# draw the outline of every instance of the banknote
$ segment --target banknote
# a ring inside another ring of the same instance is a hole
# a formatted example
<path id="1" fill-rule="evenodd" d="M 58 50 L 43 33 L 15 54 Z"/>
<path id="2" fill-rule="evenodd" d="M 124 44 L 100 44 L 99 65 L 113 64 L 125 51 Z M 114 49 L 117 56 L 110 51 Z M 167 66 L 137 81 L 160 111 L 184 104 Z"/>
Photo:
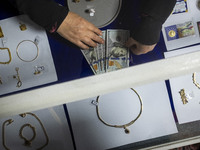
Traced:
<path id="1" fill-rule="evenodd" d="M 116 70 L 117 70 L 128 67 L 129 65 L 129 50 L 125 45 L 126 42 L 130 36 L 130 32 L 127 30 L 107 30 L 107 35 L 106 52 L 106 72 L 110 72 Z"/>
<path id="2" fill-rule="evenodd" d="M 99 74 L 99 64 L 97 54 L 97 48 L 94 48 L 90 47 L 89 50 L 81 50 L 83 54 L 91 68 L 93 70 L 94 74 Z"/>
<path id="3" fill-rule="evenodd" d="M 105 73 L 106 71 L 105 61 L 106 47 L 105 43 L 103 44 L 98 44 L 97 49 L 97 54 L 99 65 L 99 73 L 102 74 L 100 73 Z M 101 38 L 103 38 L 106 42 L 106 31 L 102 31 L 102 35 Z"/>

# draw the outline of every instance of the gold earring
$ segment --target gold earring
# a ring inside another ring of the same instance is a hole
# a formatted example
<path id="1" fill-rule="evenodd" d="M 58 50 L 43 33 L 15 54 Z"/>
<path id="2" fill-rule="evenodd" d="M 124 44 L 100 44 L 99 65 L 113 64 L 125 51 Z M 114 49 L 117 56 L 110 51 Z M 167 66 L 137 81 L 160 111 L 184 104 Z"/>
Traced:
<path id="1" fill-rule="evenodd" d="M 182 99 L 183 104 L 187 104 L 188 102 L 188 100 L 186 96 L 184 88 L 183 90 L 182 88 L 179 92 L 181 97 L 181 101 Z"/>

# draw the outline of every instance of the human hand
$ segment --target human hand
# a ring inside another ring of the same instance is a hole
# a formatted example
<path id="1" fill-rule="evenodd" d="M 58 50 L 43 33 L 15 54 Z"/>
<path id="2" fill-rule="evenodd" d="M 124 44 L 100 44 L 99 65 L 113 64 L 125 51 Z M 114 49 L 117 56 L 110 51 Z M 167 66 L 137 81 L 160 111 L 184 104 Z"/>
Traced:
<path id="1" fill-rule="evenodd" d="M 89 46 L 94 47 L 98 46 L 97 45 L 97 43 L 99 43 L 103 44 L 104 42 L 104 40 L 100 37 L 98 36 L 102 35 L 102 31 L 86 20 L 78 15 L 72 12 L 69 12 L 67 16 L 59 27 L 57 31 L 58 35 L 59 34 L 66 39 L 83 49 L 89 49 Z"/>
<path id="2" fill-rule="evenodd" d="M 126 41 L 126 46 L 130 49 L 133 54 L 138 55 L 145 54 L 153 50 L 156 45 L 157 44 L 149 45 L 145 45 L 140 43 L 132 38 L 129 38 L 127 42 Z"/>

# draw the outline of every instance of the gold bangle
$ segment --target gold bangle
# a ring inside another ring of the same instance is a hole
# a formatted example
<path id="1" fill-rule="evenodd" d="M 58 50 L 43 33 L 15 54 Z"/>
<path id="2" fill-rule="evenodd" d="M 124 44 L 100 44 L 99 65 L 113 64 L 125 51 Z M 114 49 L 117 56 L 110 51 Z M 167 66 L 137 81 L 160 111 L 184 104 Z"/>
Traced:
<path id="1" fill-rule="evenodd" d="M 109 124 L 103 120 L 101 116 L 100 117 L 99 107 L 98 109 L 99 97 L 101 96 L 97 96 L 96 100 L 97 106 L 96 104 L 96 109 L 97 115 L 99 120 L 107 126 L 111 127 L 120 128 L 124 128 L 125 133 L 128 134 L 130 133 L 129 129 L 126 128 L 131 125 L 141 116 L 143 108 L 143 105 L 142 100 L 139 94 L 132 88 L 130 89 L 133 91 L 134 91 L 139 99 L 140 103 L 140 111 L 136 118 L 128 123 L 123 125 L 113 125 Z"/>
<path id="2" fill-rule="evenodd" d="M 8 51 L 9 59 L 7 62 L 0 62 L 0 64 L 9 64 L 10 63 L 12 59 L 10 49 L 8 48 L 0 48 L 0 50 L 7 50 Z"/>
<path id="3" fill-rule="evenodd" d="M 27 146 L 31 146 L 33 140 L 35 139 L 36 135 L 35 127 L 34 127 L 30 124 L 25 124 L 20 128 L 19 135 L 25 142 L 24 145 Z M 28 127 L 32 129 L 33 133 L 33 134 L 32 138 L 28 139 L 23 135 L 23 129 L 26 127 Z"/>
<path id="4" fill-rule="evenodd" d="M 36 43 L 30 40 L 24 40 L 22 41 L 17 45 L 16 52 L 19 59 L 25 62 L 32 62 L 33 61 L 38 57 L 39 53 L 39 49 Z M 36 47 L 37 48 L 37 52 L 36 56 L 32 59 L 30 60 L 26 60 L 20 57 L 19 52 L 19 46 L 23 43 L 25 42 L 29 42 L 33 43 Z"/>

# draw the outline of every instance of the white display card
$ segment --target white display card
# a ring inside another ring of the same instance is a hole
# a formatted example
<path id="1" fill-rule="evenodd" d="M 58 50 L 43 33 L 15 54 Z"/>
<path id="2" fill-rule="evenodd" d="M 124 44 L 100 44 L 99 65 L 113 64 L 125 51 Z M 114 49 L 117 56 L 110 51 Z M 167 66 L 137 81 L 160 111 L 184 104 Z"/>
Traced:
<path id="1" fill-rule="evenodd" d="M 175 49 L 179 48 L 198 43 L 200 42 L 199 30 L 200 24 L 200 10 L 198 7 L 197 2 L 200 0 L 177 0 L 177 6 L 174 7 L 174 10 L 163 25 L 162 31 L 167 50 L 169 51 Z"/>
<path id="2" fill-rule="evenodd" d="M 27 114 L 24 118 L 20 116 L 19 115 L 6 118 L 0 120 L 1 125 L 0 123 L 1 130 L 2 132 L 4 127 L 4 138 L 3 136 L 1 131 L 0 143 L 0 149 L 3 150 L 5 149 L 5 146 L 10 149 L 11 150 L 27 150 L 27 149 L 31 150 L 35 150 L 45 145 L 47 141 L 44 130 L 39 122 L 34 116 Z M 73 150 L 73 144 L 69 128 L 63 106 L 58 106 L 51 108 L 37 111 L 33 112 L 39 119 L 41 122 L 46 132 L 47 136 L 49 140 L 48 144 L 42 149 L 45 150 Z M 31 146 L 25 146 L 24 143 L 24 139 L 20 138 L 19 133 L 20 135 L 20 129 L 22 129 L 22 134 L 25 138 L 30 139 L 33 137 L 33 132 L 31 128 L 27 126 L 23 127 L 24 124 L 29 124 L 36 129 L 35 130 L 36 135 L 34 140 L 32 141 Z M 4 123 L 7 119 L 12 119 L 13 121 L 12 123 L 8 125 L 8 122 Z M 5 145 L 4 147 L 3 144 L 3 138 L 4 140 Z"/>
<path id="3" fill-rule="evenodd" d="M 53 60 L 47 36 L 45 30 L 33 22 L 25 15 L 20 15 L 22 16 L 13 17 L 6 19 L 0 21 L 0 25 L 3 35 L 0 39 L 0 55 L 0 62 L 9 62 L 10 57 L 8 50 L 9 49 L 11 56 L 11 62 L 7 64 L 0 63 L 0 95 L 17 91 L 40 85 L 46 84 L 52 82 L 57 81 L 57 77 Z M 18 69 L 18 74 L 17 71 L 17 67 Z"/>
<path id="4" fill-rule="evenodd" d="M 102 150 L 116 147 L 136 142 L 154 138 L 171 134 L 177 133 L 176 125 L 173 117 L 169 99 L 166 87 L 165 82 L 160 82 L 134 88 L 141 97 L 143 102 L 143 108 L 141 116 L 131 125 L 127 127 L 130 131 L 129 135 L 125 133 L 123 128 L 119 128 L 111 127 L 105 125 L 98 119 L 95 105 L 91 103 L 94 100 L 96 100 L 96 97 L 83 100 L 77 102 L 69 103 L 67 105 L 71 122 L 77 150 Z M 110 124 L 122 125 L 127 123 L 135 119 L 138 114 L 140 110 L 140 102 L 136 94 L 130 89 L 124 90 L 100 96 L 98 105 L 100 114 L 103 120 Z"/>
<path id="5" fill-rule="evenodd" d="M 200 120 L 200 89 L 197 88 L 193 82 L 193 74 L 190 74 L 186 75 L 169 79 L 172 95 L 174 105 L 176 114 L 178 119 L 179 124 Z M 184 54 L 193 52 L 198 51 L 200 50 L 200 45 L 198 45 L 196 46 L 190 47 L 181 49 L 174 51 L 164 53 L 165 57 L 166 58 L 167 58 Z M 187 98 L 188 103 L 184 104 L 183 103 L 180 93 L 181 89 L 184 89 L 186 98 Z M 196 82 L 199 83 L 200 83 L 200 72 L 197 72 L 196 75 Z"/>

